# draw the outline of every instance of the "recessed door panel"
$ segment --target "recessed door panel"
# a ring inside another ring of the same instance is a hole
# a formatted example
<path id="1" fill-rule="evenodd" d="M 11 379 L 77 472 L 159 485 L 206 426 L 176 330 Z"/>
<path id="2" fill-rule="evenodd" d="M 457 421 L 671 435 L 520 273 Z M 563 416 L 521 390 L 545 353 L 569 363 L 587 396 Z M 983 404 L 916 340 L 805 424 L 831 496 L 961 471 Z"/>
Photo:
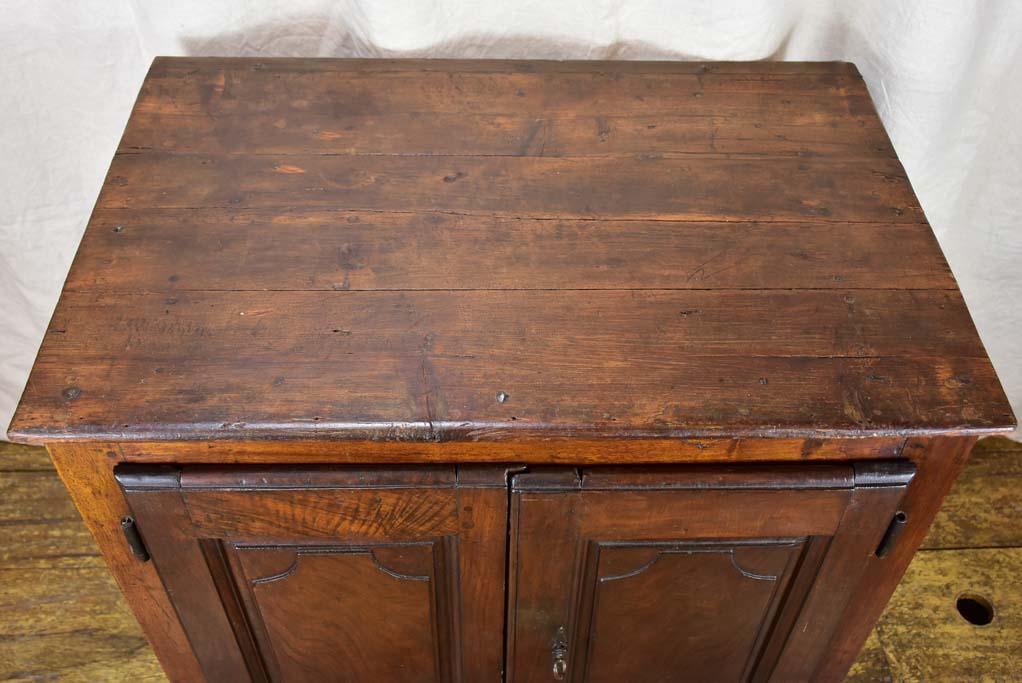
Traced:
<path id="1" fill-rule="evenodd" d="M 232 549 L 243 573 L 238 582 L 248 592 L 249 620 L 257 623 L 257 638 L 279 680 L 319 682 L 332 672 L 344 672 L 343 679 L 356 681 L 385 680 L 390 681 L 441 680 L 441 656 L 452 652 L 449 629 L 439 628 L 433 614 L 451 614 L 450 597 L 438 589 L 433 543 L 407 545 L 357 546 L 334 545 L 280 546 L 237 545 Z"/>
<path id="2" fill-rule="evenodd" d="M 677 672 L 683 672 L 686 680 L 740 680 L 769 625 L 804 544 L 801 540 L 787 539 L 751 544 L 692 543 L 640 545 L 621 543 L 591 543 L 587 554 L 596 554 L 595 569 L 583 582 L 582 599 L 592 604 L 581 616 L 577 641 L 586 648 L 584 680 L 607 683 L 626 680 L 677 681 Z"/>

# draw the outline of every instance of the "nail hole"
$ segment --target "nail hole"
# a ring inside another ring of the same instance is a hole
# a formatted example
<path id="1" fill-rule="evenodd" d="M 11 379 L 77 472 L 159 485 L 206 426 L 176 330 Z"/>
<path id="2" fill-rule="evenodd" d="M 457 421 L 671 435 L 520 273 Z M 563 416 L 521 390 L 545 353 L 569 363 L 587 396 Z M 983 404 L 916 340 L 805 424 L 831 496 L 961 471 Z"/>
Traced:
<path id="1" fill-rule="evenodd" d="M 991 623 L 994 616 L 994 609 L 992 604 L 984 597 L 980 595 L 972 593 L 964 593 L 957 598 L 956 607 L 960 615 L 968 622 L 974 625 L 981 626 L 987 625 Z"/>
<path id="2" fill-rule="evenodd" d="M 113 232 L 117 233 L 121 233 L 124 229 L 122 225 L 118 225 L 113 228 Z"/>

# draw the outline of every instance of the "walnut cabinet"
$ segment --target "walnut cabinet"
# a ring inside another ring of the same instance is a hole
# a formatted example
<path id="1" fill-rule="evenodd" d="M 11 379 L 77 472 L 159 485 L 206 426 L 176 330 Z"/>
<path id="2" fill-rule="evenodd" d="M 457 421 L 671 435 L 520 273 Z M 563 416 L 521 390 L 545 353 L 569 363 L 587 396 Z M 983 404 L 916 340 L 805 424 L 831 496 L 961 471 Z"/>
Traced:
<path id="1" fill-rule="evenodd" d="M 857 69 L 846 63 L 160 58 L 153 61 L 128 120 L 8 434 L 13 440 L 44 444 L 168 676 L 173 682 L 302 681 L 494 682 L 840 681 L 850 668 L 979 436 L 1011 430 L 1016 421 L 950 270 Z"/>

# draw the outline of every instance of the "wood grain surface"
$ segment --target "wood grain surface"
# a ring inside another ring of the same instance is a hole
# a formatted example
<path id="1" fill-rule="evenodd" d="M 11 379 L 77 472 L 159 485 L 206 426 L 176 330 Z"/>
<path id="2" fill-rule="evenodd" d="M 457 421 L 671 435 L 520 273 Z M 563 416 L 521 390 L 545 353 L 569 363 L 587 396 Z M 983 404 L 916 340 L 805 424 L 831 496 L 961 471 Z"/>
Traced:
<path id="1" fill-rule="evenodd" d="M 855 67 L 844 63 L 744 64 L 158 58 L 143 85 L 10 431 L 19 440 L 339 440 L 426 442 L 732 436 L 805 437 L 995 432 L 1015 422 L 962 298 Z"/>

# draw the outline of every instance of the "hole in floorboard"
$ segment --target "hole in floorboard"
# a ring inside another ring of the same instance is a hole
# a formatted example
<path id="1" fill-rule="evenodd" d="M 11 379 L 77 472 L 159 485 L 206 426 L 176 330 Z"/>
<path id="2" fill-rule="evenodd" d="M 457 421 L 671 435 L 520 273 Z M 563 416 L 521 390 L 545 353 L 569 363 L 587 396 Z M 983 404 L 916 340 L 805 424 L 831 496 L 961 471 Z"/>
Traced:
<path id="1" fill-rule="evenodd" d="M 956 599 L 956 607 L 961 617 L 971 624 L 979 626 L 989 625 L 992 622 L 994 614 L 994 609 L 992 604 L 983 596 L 973 593 L 964 593 Z"/>

